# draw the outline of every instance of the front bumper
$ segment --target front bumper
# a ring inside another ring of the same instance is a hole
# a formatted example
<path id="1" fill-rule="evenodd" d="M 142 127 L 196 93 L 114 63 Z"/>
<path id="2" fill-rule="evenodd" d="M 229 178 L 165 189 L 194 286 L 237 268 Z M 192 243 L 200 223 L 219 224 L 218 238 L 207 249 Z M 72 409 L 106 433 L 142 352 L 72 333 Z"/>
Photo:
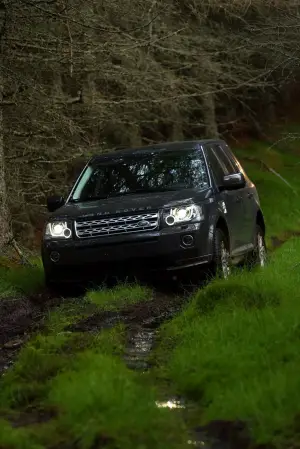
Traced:
<path id="1" fill-rule="evenodd" d="M 133 273 L 155 271 L 171 271 L 208 263 L 212 260 L 212 246 L 208 224 L 204 222 L 169 228 L 154 232 L 124 235 L 104 238 L 82 239 L 61 241 L 57 240 L 44 240 L 42 247 L 42 257 L 45 271 L 49 280 L 56 281 L 72 281 L 91 280 L 104 274 Z M 188 247 L 183 245 L 182 236 L 192 235 L 194 239 L 194 244 Z M 56 262 L 50 261 L 54 251 L 59 254 L 59 258 Z"/>

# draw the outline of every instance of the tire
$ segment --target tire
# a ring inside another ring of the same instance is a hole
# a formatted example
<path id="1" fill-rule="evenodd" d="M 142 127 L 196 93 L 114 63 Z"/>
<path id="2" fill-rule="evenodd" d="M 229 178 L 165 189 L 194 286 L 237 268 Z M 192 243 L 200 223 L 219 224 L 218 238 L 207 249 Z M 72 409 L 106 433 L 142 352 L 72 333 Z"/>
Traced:
<path id="1" fill-rule="evenodd" d="M 213 269 L 214 275 L 221 278 L 226 279 L 230 276 L 231 272 L 231 260 L 229 248 L 229 243 L 228 239 L 226 235 L 220 228 L 216 228 L 214 242 L 214 256 Z"/>
<path id="2" fill-rule="evenodd" d="M 262 229 L 259 225 L 256 225 L 255 248 L 249 255 L 247 258 L 246 263 L 248 268 L 251 269 L 256 267 L 260 267 L 262 268 L 266 265 L 267 261 L 267 250 L 265 242 L 265 238 L 264 233 Z"/>
<path id="3" fill-rule="evenodd" d="M 65 284 L 51 280 L 47 274 L 45 272 L 45 287 L 50 294 L 54 296 L 60 297 L 61 296 L 65 296 L 66 294 L 67 289 Z"/>

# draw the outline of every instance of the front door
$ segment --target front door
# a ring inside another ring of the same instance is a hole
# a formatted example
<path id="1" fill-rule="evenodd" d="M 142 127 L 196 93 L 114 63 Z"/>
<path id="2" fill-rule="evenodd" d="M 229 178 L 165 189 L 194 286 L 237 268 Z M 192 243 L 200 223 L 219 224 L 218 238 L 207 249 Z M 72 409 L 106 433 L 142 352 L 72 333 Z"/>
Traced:
<path id="1" fill-rule="evenodd" d="M 255 207 L 254 208 L 255 203 L 254 198 L 255 188 L 253 184 L 247 176 L 243 170 L 243 169 L 227 145 L 222 146 L 223 151 L 235 167 L 236 173 L 241 172 L 244 174 L 246 181 L 246 186 L 242 189 L 240 189 L 240 194 L 242 198 L 243 212 L 243 219 L 242 234 L 243 246 L 244 250 L 252 250 L 253 239 L 255 231 L 256 220 Z"/>
<path id="2" fill-rule="evenodd" d="M 235 190 L 230 190 L 220 191 L 217 195 L 220 208 L 226 216 L 226 220 L 228 224 L 230 237 L 230 250 L 232 254 L 238 253 L 244 245 L 243 235 L 244 215 L 242 192 L 243 189 L 237 189 Z M 210 144 L 206 146 L 206 156 L 217 185 L 221 185 L 223 182 L 223 176 L 230 175 L 236 173 L 236 169 L 231 162 L 226 156 L 220 147 L 216 144 Z"/>

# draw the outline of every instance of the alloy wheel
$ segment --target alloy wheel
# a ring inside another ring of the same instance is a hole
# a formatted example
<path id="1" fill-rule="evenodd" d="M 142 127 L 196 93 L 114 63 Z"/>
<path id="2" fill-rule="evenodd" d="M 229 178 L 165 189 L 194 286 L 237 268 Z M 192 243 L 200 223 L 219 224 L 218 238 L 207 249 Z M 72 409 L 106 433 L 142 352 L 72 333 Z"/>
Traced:
<path id="1" fill-rule="evenodd" d="M 223 240 L 221 243 L 221 250 L 220 254 L 221 258 L 221 265 L 222 277 L 226 280 L 229 276 L 231 272 L 230 263 L 230 256 L 229 251 L 228 251 L 224 242 Z"/>
<path id="2" fill-rule="evenodd" d="M 257 252 L 258 266 L 259 264 L 262 268 L 263 267 L 266 265 L 266 261 L 267 255 L 265 243 L 263 235 L 259 233 L 257 237 Z"/>

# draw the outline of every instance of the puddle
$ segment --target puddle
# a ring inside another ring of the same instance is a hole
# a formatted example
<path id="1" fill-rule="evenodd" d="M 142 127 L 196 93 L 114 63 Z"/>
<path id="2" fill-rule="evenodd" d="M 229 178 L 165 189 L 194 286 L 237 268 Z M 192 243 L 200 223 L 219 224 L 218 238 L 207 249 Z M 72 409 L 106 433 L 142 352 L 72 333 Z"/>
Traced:
<path id="1" fill-rule="evenodd" d="M 168 401 L 164 402 L 156 401 L 156 404 L 158 408 L 162 408 L 177 409 L 183 409 L 186 407 L 183 401 L 175 399 L 169 399 Z"/>
<path id="2" fill-rule="evenodd" d="M 125 350 L 125 354 L 123 358 L 127 366 L 132 369 L 146 371 L 149 367 L 148 358 L 154 342 L 156 332 L 155 329 L 147 328 L 142 328 L 135 331 L 130 330 L 127 346 Z"/>

